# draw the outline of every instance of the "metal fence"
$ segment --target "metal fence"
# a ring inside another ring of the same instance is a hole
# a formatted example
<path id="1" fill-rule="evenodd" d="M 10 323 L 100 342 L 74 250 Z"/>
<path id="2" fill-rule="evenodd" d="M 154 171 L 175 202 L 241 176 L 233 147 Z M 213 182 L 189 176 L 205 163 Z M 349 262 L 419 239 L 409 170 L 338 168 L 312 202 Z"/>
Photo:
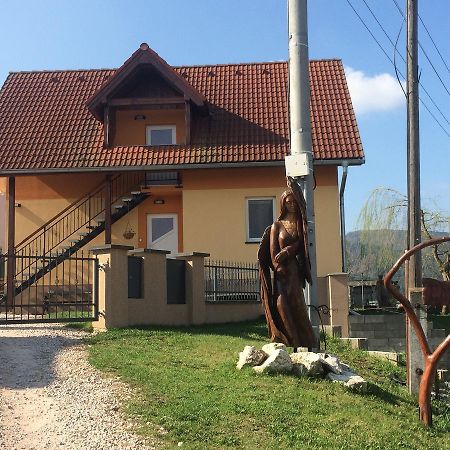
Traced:
<path id="1" fill-rule="evenodd" d="M 98 260 L 92 257 L 76 256 L 65 259 L 61 261 L 56 257 L 26 255 L 0 255 L 0 259 L 18 269 L 11 288 L 12 294 L 8 295 L 6 284 L 0 290 L 0 324 L 36 322 L 66 322 L 98 320 L 98 281 Z"/>
<path id="2" fill-rule="evenodd" d="M 223 302 L 246 301 L 260 301 L 258 267 L 257 263 L 242 263 L 205 260 L 205 297 L 207 302 Z"/>

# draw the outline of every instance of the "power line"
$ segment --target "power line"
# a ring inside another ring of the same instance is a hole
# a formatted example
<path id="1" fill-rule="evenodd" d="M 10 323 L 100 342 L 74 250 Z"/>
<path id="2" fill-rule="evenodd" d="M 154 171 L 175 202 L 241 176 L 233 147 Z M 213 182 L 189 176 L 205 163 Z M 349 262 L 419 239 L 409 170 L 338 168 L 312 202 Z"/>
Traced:
<path id="1" fill-rule="evenodd" d="M 434 65 L 422 45 L 420 41 L 418 42 L 419 46 L 430 65 L 449 96 L 450 96 L 450 92 L 446 85 L 442 79 Z M 447 68 L 449 71 L 448 67 L 434 42 L 434 41 L 431 36 L 422 20 L 423 19 L 420 19 L 430 38 L 435 46 L 436 49 L 441 57 L 442 60 Z M 405 21 L 405 17 L 404 14 L 401 9 L 396 0 L 392 0 L 395 4 L 398 10 L 402 16 Z M 370 7 L 367 5 L 366 0 L 363 0 L 366 5 L 369 9 L 370 11 Z"/>
<path id="2" fill-rule="evenodd" d="M 397 69 L 395 62 L 395 54 L 398 53 L 405 64 L 406 64 L 406 61 L 402 54 L 397 50 L 397 45 L 393 41 L 381 23 L 376 15 L 373 11 L 368 4 L 366 0 L 362 0 L 371 14 L 393 47 L 394 49 L 394 60 L 390 62 L 394 65 L 396 72 L 400 73 L 405 80 L 405 76 L 401 74 Z M 419 80 L 419 84 L 422 89 L 447 124 L 450 126 L 450 122 L 437 104 L 431 96 L 428 91 L 423 84 Z M 445 85 L 436 70 L 435 71 L 441 82 L 449 95 L 450 97 L 450 92 Z M 434 67 L 425 52 L 424 53 L 433 68 Z M 399 6 L 395 0 L 393 0 L 401 13 Z M 360 15 L 357 16 L 362 20 Z M 430 110 L 425 106 L 428 111 Z M 353 8 L 354 12 L 356 10 Z"/>
<path id="3" fill-rule="evenodd" d="M 436 44 L 422 19 L 419 14 L 419 19 L 429 37 L 432 42 L 444 65 L 449 73 L 450 75 L 450 69 L 444 59 Z"/>
<path id="4" fill-rule="evenodd" d="M 394 62 L 391 58 L 382 45 L 360 15 L 353 5 L 350 0 L 346 0 L 348 4 L 351 8 L 374 40 L 377 44 L 380 49 L 394 67 L 395 69 L 396 67 Z M 422 98 L 420 101 L 430 115 L 444 132 L 450 139 L 450 132 L 448 131 L 431 111 L 427 104 L 426 104 Z M 450 125 L 450 122 L 445 116 L 441 110 L 426 89 L 420 84 L 423 90 L 427 95 L 432 103 L 442 116 L 446 122 Z M 404 80 L 405 76 L 399 71 L 399 73 Z M 405 61 L 404 57 L 400 54 L 404 62 Z M 394 50 L 397 51 L 394 43 Z M 392 42 L 390 38 L 391 44 Z"/>
<path id="5" fill-rule="evenodd" d="M 419 19 L 426 32 L 428 36 L 432 42 L 435 49 L 439 55 L 444 65 L 449 73 L 450 75 L 450 69 L 443 57 L 429 31 L 419 13 Z M 404 19 L 404 14 L 401 8 L 397 2 L 396 0 L 392 0 L 397 8 L 399 12 L 403 17 Z"/>

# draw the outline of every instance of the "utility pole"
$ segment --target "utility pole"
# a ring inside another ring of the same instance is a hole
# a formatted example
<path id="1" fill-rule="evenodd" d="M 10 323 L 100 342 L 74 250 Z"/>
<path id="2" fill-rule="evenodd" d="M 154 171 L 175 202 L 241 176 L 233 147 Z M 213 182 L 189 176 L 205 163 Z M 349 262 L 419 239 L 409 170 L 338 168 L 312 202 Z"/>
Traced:
<path id="1" fill-rule="evenodd" d="M 421 242 L 421 215 L 420 192 L 420 156 L 419 133 L 419 109 L 418 56 L 418 0 L 407 0 L 407 119 L 407 161 L 408 207 L 408 247 L 409 249 Z M 408 288 L 420 287 L 422 284 L 422 264 L 421 253 L 419 252 L 412 256 L 409 263 L 408 284 Z"/>
<path id="2" fill-rule="evenodd" d="M 312 285 L 306 284 L 305 299 L 307 304 L 317 307 L 317 276 L 316 253 L 315 226 L 313 189 L 313 163 L 311 129 L 310 104 L 309 64 L 308 43 L 307 12 L 307 0 L 288 0 L 289 65 L 289 110 L 290 132 L 290 147 L 291 155 L 286 158 L 286 174 L 293 177 L 302 189 L 306 202 L 309 250 L 311 269 Z M 309 308 L 310 319 L 313 326 L 318 325 L 318 314 L 314 308 Z"/>
<path id="3" fill-rule="evenodd" d="M 418 0 L 406 0 L 407 30 L 407 88 L 407 165 L 408 201 L 408 250 L 421 242 L 421 216 L 420 193 L 420 160 L 419 125 L 418 40 Z M 418 394 L 421 379 L 421 375 L 425 369 L 421 355 L 421 351 L 418 338 L 415 333 L 411 321 L 407 318 L 406 334 L 407 383 L 409 394 Z M 407 295 L 412 305 L 419 304 L 423 294 L 417 289 L 422 286 L 422 264 L 421 253 L 418 252 L 410 258 L 407 268 Z M 416 314 L 426 334 L 427 312 L 421 309 L 417 309 Z"/>

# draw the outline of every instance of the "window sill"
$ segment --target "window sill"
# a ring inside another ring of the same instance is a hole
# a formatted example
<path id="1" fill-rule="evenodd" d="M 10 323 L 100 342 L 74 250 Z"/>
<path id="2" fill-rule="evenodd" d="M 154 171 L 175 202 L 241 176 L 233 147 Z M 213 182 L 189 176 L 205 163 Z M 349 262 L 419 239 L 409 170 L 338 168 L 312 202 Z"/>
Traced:
<path id="1" fill-rule="evenodd" d="M 245 241 L 245 244 L 259 244 L 261 243 L 261 239 L 257 241 Z"/>

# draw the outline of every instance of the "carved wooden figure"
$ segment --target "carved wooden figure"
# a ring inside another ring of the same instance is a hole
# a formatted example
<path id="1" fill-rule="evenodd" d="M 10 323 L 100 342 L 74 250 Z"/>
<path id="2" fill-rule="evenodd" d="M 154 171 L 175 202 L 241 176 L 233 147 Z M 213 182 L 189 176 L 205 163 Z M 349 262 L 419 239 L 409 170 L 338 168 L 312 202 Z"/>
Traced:
<path id="1" fill-rule="evenodd" d="M 307 306 L 304 299 L 303 290 L 307 282 L 311 283 L 310 264 L 308 250 L 306 212 L 306 204 L 302 193 L 295 181 L 288 179 L 289 189 L 282 194 L 280 203 L 281 211 L 277 220 L 265 230 L 258 252 L 260 284 L 260 292 L 267 322 L 270 340 L 274 342 L 280 342 L 292 347 L 307 347 L 311 349 L 317 346 L 316 338 L 309 318 Z M 273 274 L 273 285 L 272 283 L 271 270 Z"/>

